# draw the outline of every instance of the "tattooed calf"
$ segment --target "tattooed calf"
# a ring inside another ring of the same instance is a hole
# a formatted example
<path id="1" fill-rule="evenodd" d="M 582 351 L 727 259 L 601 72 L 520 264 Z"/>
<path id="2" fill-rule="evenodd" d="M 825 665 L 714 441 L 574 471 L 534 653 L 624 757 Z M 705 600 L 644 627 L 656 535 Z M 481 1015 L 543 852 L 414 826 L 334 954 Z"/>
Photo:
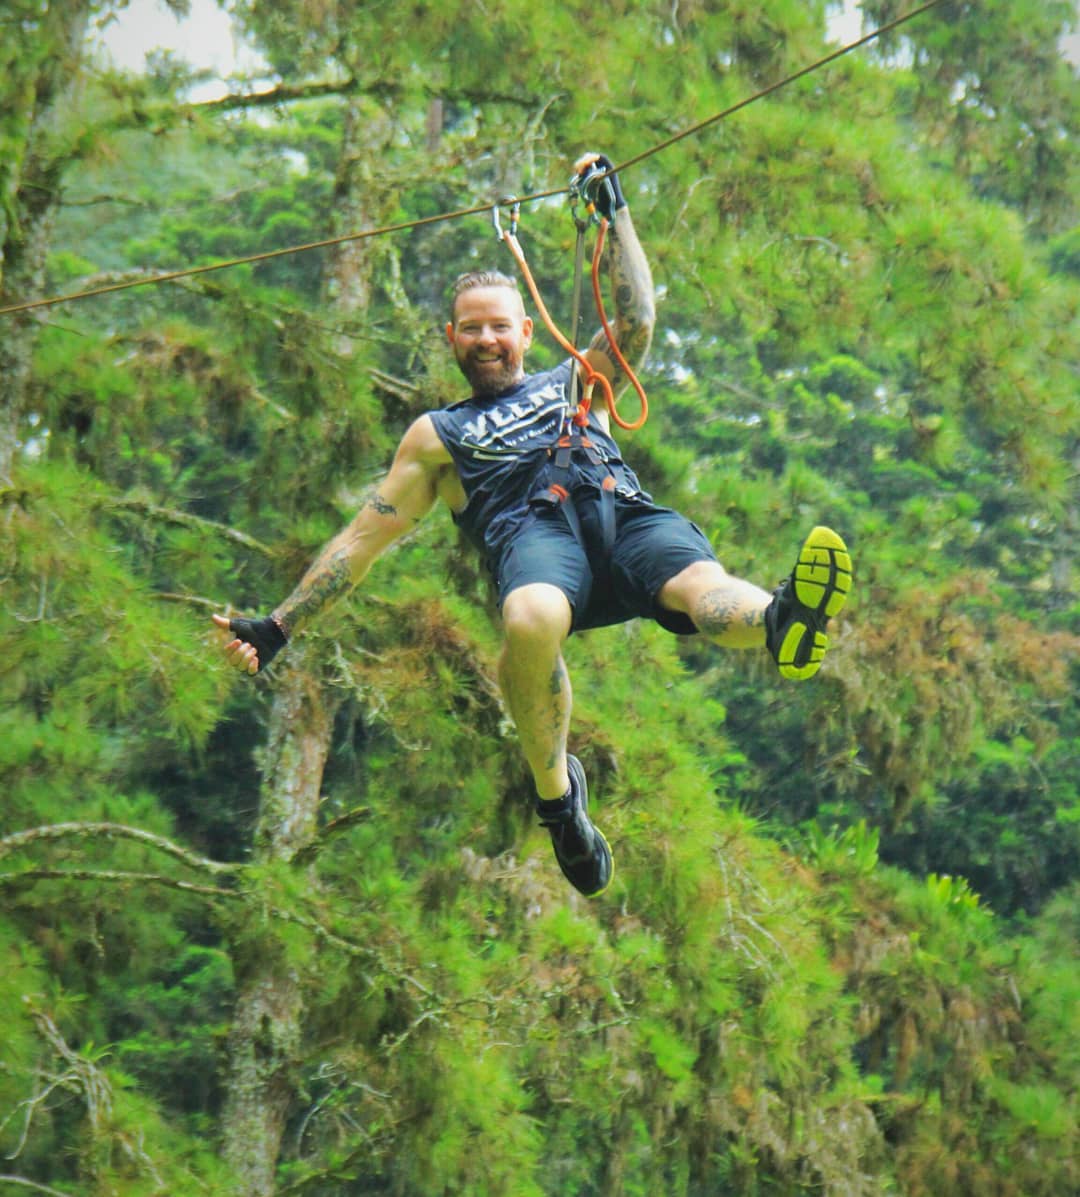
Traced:
<path id="1" fill-rule="evenodd" d="M 692 614 L 694 622 L 700 631 L 706 635 L 719 637 L 729 631 L 734 624 L 741 606 L 739 599 L 723 589 L 717 588 L 706 593 L 701 597 Z M 761 612 L 752 609 L 743 613 L 739 621 L 746 627 L 754 627 L 762 622 Z"/>

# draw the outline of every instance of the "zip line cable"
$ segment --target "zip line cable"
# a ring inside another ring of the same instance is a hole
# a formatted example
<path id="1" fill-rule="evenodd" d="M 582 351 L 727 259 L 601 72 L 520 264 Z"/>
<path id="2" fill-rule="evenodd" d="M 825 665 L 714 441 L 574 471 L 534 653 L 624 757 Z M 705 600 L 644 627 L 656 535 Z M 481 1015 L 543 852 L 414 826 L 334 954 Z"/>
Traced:
<path id="1" fill-rule="evenodd" d="M 231 259 L 177 270 L 148 277 L 112 283 L 77 292 L 0 307 L 0 317 L 144 286 L 157 285 L 216 271 L 371 238 L 480 214 L 488 214 L 504 201 L 497 200 L 449 212 Z M 717 113 L 687 128 L 615 166 L 612 173 L 624 170 L 717 123 L 755 102 L 768 96 L 933 9 L 947 0 L 929 0 L 920 6 Z M 561 195 L 566 188 L 560 187 L 515 198 L 516 203 L 529 203 Z"/>
<path id="2" fill-rule="evenodd" d="M 650 157 L 732 115 L 748 105 L 766 97 L 860 47 L 892 31 L 898 27 L 940 5 L 946 0 L 929 0 L 921 6 L 899 17 L 773 84 L 719 112 L 689 127 L 618 165 L 613 171 L 621 171 Z"/>

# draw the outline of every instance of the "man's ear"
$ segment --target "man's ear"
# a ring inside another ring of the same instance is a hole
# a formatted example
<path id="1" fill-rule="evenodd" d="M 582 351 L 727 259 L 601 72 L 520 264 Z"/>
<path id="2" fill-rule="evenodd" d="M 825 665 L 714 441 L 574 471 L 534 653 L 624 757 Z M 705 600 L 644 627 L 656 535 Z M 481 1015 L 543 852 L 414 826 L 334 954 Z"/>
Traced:
<path id="1" fill-rule="evenodd" d="M 454 341 L 454 326 L 453 322 L 448 322 L 446 325 L 446 334 L 448 343 L 453 347 Z"/>
<path id="2" fill-rule="evenodd" d="M 522 323 L 522 329 L 524 344 L 526 349 L 531 345 L 534 328 L 533 320 L 529 317 L 525 316 Z"/>

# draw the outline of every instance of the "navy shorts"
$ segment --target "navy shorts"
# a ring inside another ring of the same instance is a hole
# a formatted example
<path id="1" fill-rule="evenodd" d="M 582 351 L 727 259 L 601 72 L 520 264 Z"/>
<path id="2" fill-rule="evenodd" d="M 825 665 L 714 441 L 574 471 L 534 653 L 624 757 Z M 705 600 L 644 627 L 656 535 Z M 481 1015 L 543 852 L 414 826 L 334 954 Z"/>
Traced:
<path id="1" fill-rule="evenodd" d="M 662 587 L 691 563 L 718 560 L 702 530 L 679 513 L 639 498 L 615 497 L 616 533 L 610 556 L 603 552 L 598 497 L 575 498 L 584 544 L 577 538 L 561 508 L 537 508 L 503 553 L 495 574 L 500 609 L 510 591 L 537 581 L 557 586 L 567 596 L 573 611 L 573 631 L 621 623 L 636 617 L 650 618 L 675 634 L 692 634 L 698 630 L 687 615 L 661 608 L 657 598 Z"/>

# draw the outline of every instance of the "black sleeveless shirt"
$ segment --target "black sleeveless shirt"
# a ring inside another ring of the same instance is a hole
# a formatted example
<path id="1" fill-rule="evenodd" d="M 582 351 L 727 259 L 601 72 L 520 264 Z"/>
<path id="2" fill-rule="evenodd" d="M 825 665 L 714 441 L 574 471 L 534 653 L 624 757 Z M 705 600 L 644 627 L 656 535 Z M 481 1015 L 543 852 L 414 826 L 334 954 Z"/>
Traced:
<path id="1" fill-rule="evenodd" d="M 510 540 L 529 517 L 530 500 L 546 488 L 552 467 L 548 453 L 560 436 L 569 407 L 568 397 L 574 362 L 569 359 L 554 369 L 529 376 L 493 398 L 471 398 L 430 414 L 436 430 L 451 456 L 466 495 L 466 505 L 455 521 L 492 564 L 497 563 Z M 580 489 L 598 490 L 609 466 L 618 466 L 619 491 L 641 494 L 637 477 L 623 464 L 618 447 L 590 409 L 587 433 L 604 465 L 574 460 L 571 490 L 576 495 Z"/>

